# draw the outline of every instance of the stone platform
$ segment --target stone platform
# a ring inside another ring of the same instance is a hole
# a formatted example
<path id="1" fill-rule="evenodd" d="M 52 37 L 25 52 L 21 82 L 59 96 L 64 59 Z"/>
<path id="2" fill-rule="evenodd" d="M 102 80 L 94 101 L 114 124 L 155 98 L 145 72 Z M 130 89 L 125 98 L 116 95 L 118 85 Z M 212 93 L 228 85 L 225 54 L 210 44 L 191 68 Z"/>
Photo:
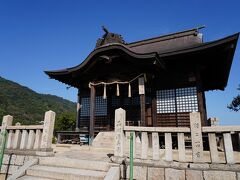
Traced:
<path id="1" fill-rule="evenodd" d="M 97 179 L 113 180 L 112 176 L 107 179 L 111 168 L 116 166 L 115 177 L 121 177 L 116 179 L 129 179 L 129 158 L 119 158 L 113 156 L 113 149 L 109 148 L 101 148 L 76 145 L 58 144 L 53 146 L 55 157 L 39 157 L 37 164 L 32 166 L 26 170 L 26 175 L 19 178 L 20 180 L 35 179 Z M 228 165 L 229 164 L 191 163 L 188 162 L 180 163 L 176 161 L 168 162 L 164 160 L 155 161 L 151 160 L 144 160 L 136 158 L 134 161 L 134 179 L 139 180 L 156 180 L 179 179 L 190 180 L 194 179 L 201 180 L 219 180 L 223 179 L 234 180 L 240 180 L 240 164 Z M 177 159 L 177 153 L 174 153 L 174 159 Z M 204 152 L 205 157 L 209 155 Z M 116 172 L 117 172 L 121 175 L 119 176 Z M 191 154 L 189 151 L 187 154 Z M 165 153 L 161 151 L 160 153 Z"/>

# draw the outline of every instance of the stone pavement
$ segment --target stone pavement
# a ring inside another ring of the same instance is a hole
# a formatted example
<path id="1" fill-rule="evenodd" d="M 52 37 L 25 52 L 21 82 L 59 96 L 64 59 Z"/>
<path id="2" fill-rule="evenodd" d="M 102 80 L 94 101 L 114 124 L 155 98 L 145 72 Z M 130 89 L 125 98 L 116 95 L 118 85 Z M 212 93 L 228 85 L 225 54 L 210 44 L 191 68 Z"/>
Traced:
<path id="1" fill-rule="evenodd" d="M 88 160 L 99 161 L 110 162 L 110 158 L 108 156 L 114 155 L 113 154 L 114 149 L 100 148 L 93 147 L 87 146 L 73 145 L 63 144 L 59 144 L 57 145 L 53 145 L 54 153 L 55 153 L 55 157 L 65 157 L 75 159 Z"/>
<path id="2" fill-rule="evenodd" d="M 66 144 L 56 144 L 58 145 L 53 145 L 54 152 L 56 157 L 66 157 L 75 159 L 92 160 L 110 162 L 110 160 L 109 156 L 113 155 L 114 151 L 113 149 L 107 148 L 99 148 L 95 147 L 85 146 Z M 209 151 L 204 151 L 204 156 L 205 162 L 211 163 L 210 162 L 210 155 Z M 190 162 L 192 158 L 192 153 L 190 150 L 186 150 L 186 161 Z M 220 163 L 225 163 L 225 159 L 224 154 L 223 152 L 219 152 L 219 155 Z M 178 152 L 177 150 L 173 150 L 173 160 L 178 161 Z M 238 163 L 240 163 L 240 152 L 234 152 L 235 154 L 237 164 Z M 160 150 L 160 159 L 164 159 L 165 155 L 165 151 L 161 149 Z M 150 148 L 148 152 L 148 157 L 152 157 L 152 152 Z M 136 157 L 140 157 L 141 156 L 141 152 L 137 151 L 136 153 Z M 129 156 L 129 152 L 125 151 L 125 155 Z M 136 148 L 139 149 L 141 148 Z"/>

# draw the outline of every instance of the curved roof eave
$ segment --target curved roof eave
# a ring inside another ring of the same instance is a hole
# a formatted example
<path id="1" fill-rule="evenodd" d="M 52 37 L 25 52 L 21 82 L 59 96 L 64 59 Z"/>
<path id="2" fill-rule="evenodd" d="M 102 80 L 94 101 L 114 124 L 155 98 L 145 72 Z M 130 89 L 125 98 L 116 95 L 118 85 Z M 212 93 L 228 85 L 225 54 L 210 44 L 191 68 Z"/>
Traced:
<path id="1" fill-rule="evenodd" d="M 95 55 L 102 52 L 111 50 L 115 49 L 116 50 L 121 50 L 131 56 L 135 58 L 142 59 L 152 58 L 156 57 L 156 58 L 160 57 L 165 57 L 195 52 L 203 50 L 220 45 L 233 41 L 235 41 L 235 45 L 236 45 L 238 37 L 239 37 L 239 32 L 235 34 L 231 35 L 221 39 L 205 43 L 182 49 L 166 52 L 159 53 L 157 52 L 145 53 L 143 54 L 137 53 L 131 50 L 126 46 L 122 44 L 118 43 L 114 43 L 103 46 L 100 47 L 91 52 L 85 60 L 80 64 L 74 67 L 53 71 L 43 71 L 48 75 L 62 75 L 70 73 L 79 70 L 89 63 Z"/>
<path id="2" fill-rule="evenodd" d="M 52 74 L 59 74 L 57 75 L 66 74 L 72 72 L 77 71 L 84 67 L 86 65 L 91 61 L 93 57 L 99 53 L 106 51 L 113 50 L 121 50 L 127 54 L 134 58 L 143 59 L 154 58 L 157 56 L 157 52 L 148 53 L 142 54 L 131 51 L 128 47 L 123 45 L 124 44 L 117 43 L 113 43 L 113 44 L 102 46 L 98 48 L 91 52 L 85 60 L 80 64 L 74 67 L 64 69 L 60 70 L 50 71 L 44 71 L 45 73 L 49 75 Z"/>

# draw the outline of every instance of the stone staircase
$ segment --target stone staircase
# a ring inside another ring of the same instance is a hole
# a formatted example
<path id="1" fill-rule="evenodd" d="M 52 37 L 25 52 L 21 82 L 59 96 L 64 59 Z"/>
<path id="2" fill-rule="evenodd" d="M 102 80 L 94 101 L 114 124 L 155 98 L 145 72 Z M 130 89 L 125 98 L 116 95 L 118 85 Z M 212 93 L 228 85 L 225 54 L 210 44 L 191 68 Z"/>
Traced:
<path id="1" fill-rule="evenodd" d="M 39 179 L 46 180 L 51 180 L 56 179 L 63 180 L 82 180 L 80 179 L 97 180 L 104 179 L 110 167 L 109 166 L 108 162 L 104 162 L 85 160 L 73 159 L 62 157 L 43 157 L 39 158 L 39 164 L 35 165 L 31 167 L 26 170 L 26 175 L 23 176 L 17 179 L 22 180 L 41 180 Z"/>
<path id="2" fill-rule="evenodd" d="M 99 132 L 97 136 L 94 139 L 92 145 L 93 147 L 102 148 L 114 149 L 114 144 L 115 132 L 113 131 L 109 131 L 107 132 Z"/>

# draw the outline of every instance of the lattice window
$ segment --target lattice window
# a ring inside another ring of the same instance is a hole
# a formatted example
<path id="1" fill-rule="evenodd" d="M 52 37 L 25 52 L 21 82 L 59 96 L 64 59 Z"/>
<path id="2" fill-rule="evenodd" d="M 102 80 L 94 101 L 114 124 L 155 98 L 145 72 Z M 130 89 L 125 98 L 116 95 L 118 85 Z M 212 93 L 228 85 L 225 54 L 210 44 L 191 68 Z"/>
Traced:
<path id="1" fill-rule="evenodd" d="M 106 116 L 107 114 L 107 101 L 105 98 L 104 100 L 102 96 L 97 96 L 95 100 L 95 105 L 96 107 L 95 112 L 95 116 Z M 90 99 L 89 97 L 87 98 L 82 98 L 81 103 L 81 116 L 90 116 Z"/>
<path id="2" fill-rule="evenodd" d="M 96 99 L 95 103 L 96 103 L 95 115 L 98 116 L 106 116 L 107 114 L 107 99 L 103 99 L 103 97 L 101 96 L 97 96 Z"/>
<path id="3" fill-rule="evenodd" d="M 157 113 L 168 113 L 185 112 L 189 112 L 198 111 L 197 91 L 196 87 L 190 87 L 188 88 L 184 88 L 165 90 L 160 90 L 156 92 L 157 104 Z"/>
<path id="4" fill-rule="evenodd" d="M 90 98 L 81 98 L 81 107 L 80 112 L 81 110 L 81 116 L 90 116 Z"/>
<path id="5" fill-rule="evenodd" d="M 188 88 L 184 88 L 176 89 L 176 93 L 177 111 L 180 112 L 189 112 L 198 111 L 197 91 L 196 87 L 192 87 Z"/>
<path id="6" fill-rule="evenodd" d="M 157 100 L 157 113 L 174 113 L 176 112 L 175 101 L 175 91 L 173 90 L 160 90 L 156 92 Z"/>

